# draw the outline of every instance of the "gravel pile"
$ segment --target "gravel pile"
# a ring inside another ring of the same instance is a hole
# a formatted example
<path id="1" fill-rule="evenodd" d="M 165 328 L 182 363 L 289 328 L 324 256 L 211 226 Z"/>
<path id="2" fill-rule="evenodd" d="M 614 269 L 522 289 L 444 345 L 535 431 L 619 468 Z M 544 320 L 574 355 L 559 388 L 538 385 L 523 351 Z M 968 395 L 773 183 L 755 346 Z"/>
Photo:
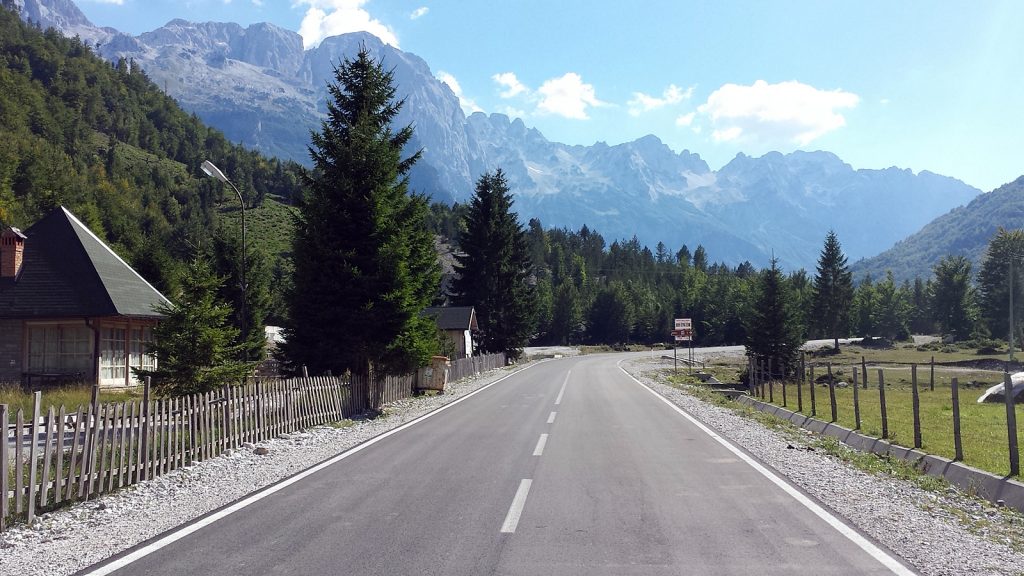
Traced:
<path id="1" fill-rule="evenodd" d="M 363 420 L 345 428 L 319 427 L 300 433 L 290 434 L 179 470 L 154 480 L 41 516 L 39 522 L 31 527 L 20 525 L 0 532 L 0 574 L 59 576 L 73 573 L 164 532 L 310 467 L 352 447 L 466 395 L 508 374 L 510 369 L 501 369 L 474 379 L 465 379 L 447 386 L 445 394 L 403 400 L 387 405 L 382 415 L 372 420 Z"/>
<path id="2" fill-rule="evenodd" d="M 664 367 L 647 363 L 626 366 L 634 376 L 771 467 L 912 565 L 920 574 L 931 576 L 1024 575 L 1024 554 L 1013 549 L 1012 544 L 1021 542 L 1022 516 L 1014 511 L 996 507 L 951 487 L 939 492 L 925 490 L 912 483 L 886 475 L 869 474 L 819 450 L 813 450 L 814 435 L 801 431 L 795 435 L 773 430 L 730 409 L 705 402 L 680 390 L 660 383 L 650 370 Z"/>

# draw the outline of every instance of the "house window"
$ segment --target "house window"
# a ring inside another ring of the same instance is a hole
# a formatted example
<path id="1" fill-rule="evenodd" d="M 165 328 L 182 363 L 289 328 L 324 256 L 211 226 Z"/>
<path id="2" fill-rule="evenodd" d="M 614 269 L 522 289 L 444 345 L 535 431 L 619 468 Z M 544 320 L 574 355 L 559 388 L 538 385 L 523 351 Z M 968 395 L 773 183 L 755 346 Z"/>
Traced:
<path id="1" fill-rule="evenodd" d="M 125 343 L 126 329 L 122 328 L 102 328 L 100 338 L 100 348 L 101 352 L 100 363 L 100 378 L 104 381 L 125 381 L 127 370 Z"/>
<path id="2" fill-rule="evenodd" d="M 92 370 L 92 331 L 86 327 L 74 326 L 51 325 L 45 326 L 30 327 L 28 331 L 28 371 L 34 373 L 86 374 Z"/>
<path id="3" fill-rule="evenodd" d="M 129 365 L 133 368 L 144 370 L 156 370 L 156 359 L 154 355 L 146 352 L 147 344 L 152 343 L 152 328 L 146 327 L 141 328 L 133 328 L 131 331 Z"/>

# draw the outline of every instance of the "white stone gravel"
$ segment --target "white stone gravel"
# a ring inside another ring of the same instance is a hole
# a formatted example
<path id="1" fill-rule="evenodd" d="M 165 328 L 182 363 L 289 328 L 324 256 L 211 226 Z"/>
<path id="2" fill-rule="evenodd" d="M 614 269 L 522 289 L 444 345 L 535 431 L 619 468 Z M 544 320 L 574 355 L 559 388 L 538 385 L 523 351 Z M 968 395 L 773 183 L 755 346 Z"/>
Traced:
<path id="1" fill-rule="evenodd" d="M 399 401 L 386 407 L 384 416 L 339 429 L 322 427 L 259 444 L 270 451 L 262 457 L 247 448 L 86 503 L 44 515 L 38 525 L 14 527 L 0 534 L 0 574 L 60 576 L 72 573 L 300 471 L 467 394 L 508 374 L 507 369 L 452 384 L 444 395 Z M 887 476 L 868 474 L 824 453 L 805 449 L 810 444 L 766 427 L 731 410 L 702 401 L 675 388 L 660 384 L 648 371 L 658 366 L 647 363 L 630 365 L 631 372 L 660 393 L 785 476 L 854 525 L 905 560 L 924 576 L 1024 575 L 1024 555 L 997 541 L 1005 534 L 1021 531 L 1021 517 L 995 508 L 952 488 L 940 493 L 926 491 L 913 484 Z M 972 533 L 966 522 L 975 522 L 979 527 Z M 799 449 L 786 448 L 795 443 Z"/>
<path id="2" fill-rule="evenodd" d="M 632 374 L 693 416 L 770 466 L 849 522 L 911 564 L 913 569 L 926 576 L 979 576 L 1024 574 L 1024 554 L 1014 551 L 1006 542 L 1006 535 L 1019 534 L 1023 528 L 1020 514 L 993 506 L 951 487 L 939 493 L 922 489 L 915 484 L 886 475 L 869 474 L 826 453 L 807 449 L 811 444 L 811 433 L 801 431 L 804 441 L 767 427 L 728 408 L 705 402 L 676 388 L 662 384 L 654 371 L 664 368 L 647 362 L 626 366 Z M 974 523 L 979 528 L 972 533 L 967 523 Z"/>
<path id="3" fill-rule="evenodd" d="M 318 427 L 304 432 L 287 435 L 182 469 L 112 494 L 43 515 L 35 526 L 13 526 L 0 533 L 0 575 L 38 576 L 59 576 L 73 573 L 164 532 L 310 467 L 350 448 L 464 396 L 525 366 L 520 365 L 449 384 L 444 394 L 403 400 L 385 406 L 383 415 L 344 428 Z M 266 447 L 269 452 L 263 456 L 254 454 L 255 447 Z"/>

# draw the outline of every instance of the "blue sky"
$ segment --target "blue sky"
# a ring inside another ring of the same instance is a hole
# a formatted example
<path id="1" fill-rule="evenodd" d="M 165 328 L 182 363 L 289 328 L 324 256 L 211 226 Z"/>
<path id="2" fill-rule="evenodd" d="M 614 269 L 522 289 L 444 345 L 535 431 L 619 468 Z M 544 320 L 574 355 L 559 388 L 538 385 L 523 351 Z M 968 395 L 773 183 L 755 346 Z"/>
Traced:
<path id="1" fill-rule="evenodd" d="M 829 150 L 857 168 L 901 167 L 950 175 L 987 191 L 1024 174 L 1024 37 L 1018 26 L 1024 19 L 1024 3 L 1016 0 L 955 1 L 828 0 L 743 2 L 739 1 L 505 0 L 470 2 L 458 0 L 77 0 L 78 7 L 96 24 L 135 34 L 155 29 L 175 17 L 195 21 L 270 22 L 301 33 L 308 48 L 330 35 L 364 29 L 421 58 L 460 95 L 464 109 L 515 115 L 553 140 L 572 144 L 619 143 L 655 133 L 673 149 L 697 152 L 716 170 L 740 152 L 756 156 L 771 150 Z"/>

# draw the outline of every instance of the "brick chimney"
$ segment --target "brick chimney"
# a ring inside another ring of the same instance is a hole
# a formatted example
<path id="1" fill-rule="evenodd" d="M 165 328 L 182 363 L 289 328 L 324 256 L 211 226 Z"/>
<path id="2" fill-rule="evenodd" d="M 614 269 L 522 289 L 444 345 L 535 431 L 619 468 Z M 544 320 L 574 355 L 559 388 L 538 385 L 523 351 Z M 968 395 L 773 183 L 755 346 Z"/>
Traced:
<path id="1" fill-rule="evenodd" d="M 22 266 L 25 241 L 27 237 L 17 228 L 11 227 L 4 230 L 0 235 L 0 278 L 16 278 L 20 271 Z"/>

